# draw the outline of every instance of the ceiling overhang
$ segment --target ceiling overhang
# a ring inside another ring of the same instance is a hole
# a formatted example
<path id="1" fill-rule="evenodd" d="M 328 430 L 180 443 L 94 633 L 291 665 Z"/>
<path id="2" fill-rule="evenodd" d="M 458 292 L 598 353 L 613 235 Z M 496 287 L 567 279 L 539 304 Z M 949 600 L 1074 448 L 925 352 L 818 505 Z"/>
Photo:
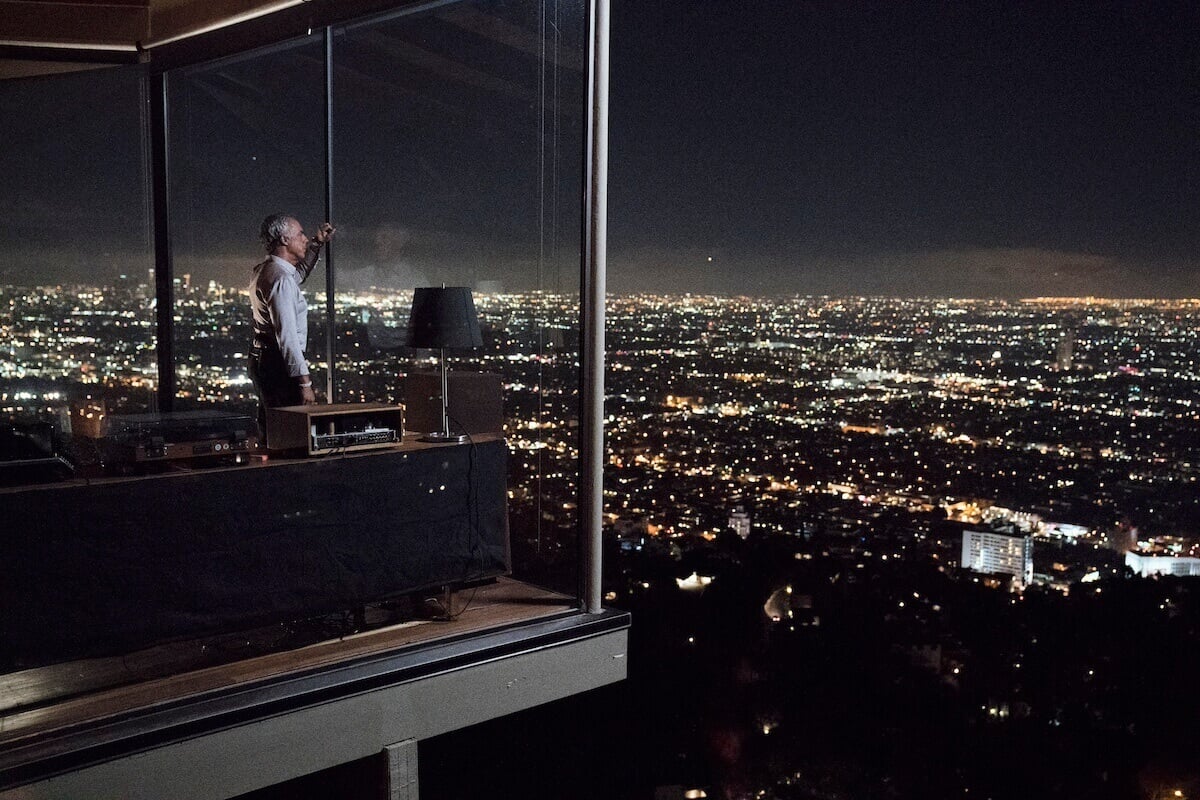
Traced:
<path id="1" fill-rule="evenodd" d="M 0 79 L 155 60 L 160 52 L 187 50 L 190 55 L 198 52 L 196 43 L 228 28 L 248 28 L 259 44 L 300 35 L 317 24 L 323 25 L 354 15 L 397 6 L 410 5 L 413 0 L 342 0 L 336 3 L 325 0 L 0 0 Z M 274 28 L 263 24 L 268 15 L 282 23 Z"/>
<path id="2" fill-rule="evenodd" d="M 152 48 L 159 45 L 304 3 L 309 0 L 0 0 L 0 44 L 12 46 L 108 51 L 133 51 Z"/>

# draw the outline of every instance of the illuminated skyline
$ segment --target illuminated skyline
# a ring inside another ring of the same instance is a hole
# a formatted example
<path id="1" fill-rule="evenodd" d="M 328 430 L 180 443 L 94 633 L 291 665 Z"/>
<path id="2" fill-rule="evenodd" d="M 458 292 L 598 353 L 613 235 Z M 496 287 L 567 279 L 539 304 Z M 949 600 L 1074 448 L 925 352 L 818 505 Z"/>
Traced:
<path id="1" fill-rule="evenodd" d="M 1200 302 L 1039 298 L 1022 301 L 860 298 L 770 298 L 640 295 L 610 300 L 606 412 L 611 476 L 622 491 L 609 512 L 642 520 L 668 533 L 714 532 L 725 520 L 731 492 L 779 511 L 758 518 L 758 525 L 785 533 L 793 523 L 784 509 L 796 498 L 835 492 L 878 508 L 909 508 L 984 501 L 1096 533 L 1121 518 L 1153 535 L 1185 536 L 1200 542 L 1200 511 L 1190 490 L 1199 475 L 1193 456 L 1199 412 L 1190 397 L 1200 379 L 1196 327 Z M 9 346 L 0 359 L 0 404 L 6 416 L 62 416 L 74 392 L 103 393 L 113 413 L 127 413 L 152 402 L 156 377 L 149 286 L 131 282 L 122 287 L 60 287 L 32 292 L 0 287 L 0 302 L 10 310 L 0 327 Z M 480 352 L 460 355 L 459 366 L 503 375 L 508 431 L 518 475 L 546 456 L 563 464 L 550 470 L 571 484 L 576 453 L 571 423 L 576 298 L 532 293 L 476 296 L 487 344 Z M 241 290 L 194 285 L 178 291 L 176 341 L 179 400 L 186 407 L 250 407 L 254 397 L 244 370 L 248 331 Z M 338 302 L 338 390 L 340 401 L 401 401 L 403 372 L 430 366 L 416 354 L 395 348 L 409 308 L 407 293 L 344 292 Z M 1060 370 L 1058 349 L 1064 330 L 1074 333 L 1072 368 Z M 663 502 L 660 491 L 669 486 L 688 490 L 689 502 Z"/>

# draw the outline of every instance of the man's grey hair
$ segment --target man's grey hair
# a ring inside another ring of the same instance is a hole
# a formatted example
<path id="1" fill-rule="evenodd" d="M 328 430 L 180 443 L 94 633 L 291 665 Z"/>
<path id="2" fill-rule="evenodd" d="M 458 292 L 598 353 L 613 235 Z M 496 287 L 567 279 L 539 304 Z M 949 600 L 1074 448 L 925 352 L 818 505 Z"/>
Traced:
<path id="1" fill-rule="evenodd" d="M 261 224 L 259 237 L 267 252 L 274 250 L 281 242 L 282 237 L 288 233 L 289 223 L 294 217 L 288 214 L 277 213 L 266 217 Z"/>

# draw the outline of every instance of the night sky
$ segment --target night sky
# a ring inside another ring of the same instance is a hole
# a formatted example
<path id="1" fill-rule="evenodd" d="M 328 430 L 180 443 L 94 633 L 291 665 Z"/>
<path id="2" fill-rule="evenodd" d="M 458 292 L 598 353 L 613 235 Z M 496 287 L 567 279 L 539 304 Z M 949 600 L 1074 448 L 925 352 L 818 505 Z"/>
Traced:
<path id="1" fill-rule="evenodd" d="M 1194 296 L 1200 250 L 1200 61 L 1200 21 L 1193 6 L 1160 4 L 736 2 L 649 3 L 615 0 L 614 6 L 611 145 L 611 283 L 619 287 L 656 286 L 650 266 L 678 266 L 696 288 L 716 290 L 1010 296 L 1077 293 Z"/>
<path id="2" fill-rule="evenodd" d="M 1198 296 L 1200 231 L 1200 14 L 1191 4 L 1031 4 L 661 1 L 613 0 L 610 154 L 609 286 L 614 291 L 991 296 L 1073 295 Z M 538 16 L 514 4 L 491 16 L 489 3 L 446 7 L 429 18 L 344 36 L 336 87 L 343 101 L 335 169 L 343 267 L 408 286 L 441 279 L 571 289 L 577 267 L 578 99 L 582 76 L 570 31 L 582 2 L 561 0 L 562 56 L 556 76 L 563 100 L 557 114 L 536 114 Z M 121 269 L 140 271 L 148 251 L 144 151 L 126 132 L 140 130 L 138 99 L 137 82 L 111 76 L 24 81 L 0 86 L 4 232 L 0 280 L 37 283 Z M 186 270 L 240 283 L 256 255 L 254 237 L 260 209 L 294 208 L 311 227 L 320 213 L 320 187 L 299 198 L 321 176 L 319 131 L 309 99 L 319 93 L 319 48 L 313 44 L 252 63 L 192 73 L 176 98 L 177 254 Z M 546 206 L 534 202 L 539 125 L 557 136 L 560 159 Z M 557 224 L 557 233 L 538 241 L 537 220 Z"/>

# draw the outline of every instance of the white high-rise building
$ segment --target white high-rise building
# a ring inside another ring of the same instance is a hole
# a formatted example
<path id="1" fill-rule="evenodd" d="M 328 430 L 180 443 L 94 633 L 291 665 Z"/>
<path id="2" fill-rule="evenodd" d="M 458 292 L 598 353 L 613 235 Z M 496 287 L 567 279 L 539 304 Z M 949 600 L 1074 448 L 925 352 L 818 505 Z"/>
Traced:
<path id="1" fill-rule="evenodd" d="M 1135 573 L 1145 578 L 1157 574 L 1167 576 L 1200 576 L 1200 558 L 1190 557 L 1141 555 L 1133 552 L 1125 552 L 1125 564 Z"/>
<path id="2" fill-rule="evenodd" d="M 1066 330 L 1061 335 L 1057 344 L 1056 363 L 1058 370 L 1066 372 L 1072 369 L 1073 356 L 1075 339 L 1074 331 Z"/>
<path id="3" fill-rule="evenodd" d="M 751 528 L 751 522 L 750 515 L 743 507 L 739 506 L 733 509 L 729 515 L 728 522 L 728 526 L 740 537 L 744 540 L 748 538 Z"/>
<path id="4" fill-rule="evenodd" d="M 1033 575 L 1033 541 L 1031 536 L 1016 536 L 982 531 L 963 531 L 961 567 L 977 572 L 1006 574 L 1014 576 L 1021 587 L 1030 585 Z"/>

